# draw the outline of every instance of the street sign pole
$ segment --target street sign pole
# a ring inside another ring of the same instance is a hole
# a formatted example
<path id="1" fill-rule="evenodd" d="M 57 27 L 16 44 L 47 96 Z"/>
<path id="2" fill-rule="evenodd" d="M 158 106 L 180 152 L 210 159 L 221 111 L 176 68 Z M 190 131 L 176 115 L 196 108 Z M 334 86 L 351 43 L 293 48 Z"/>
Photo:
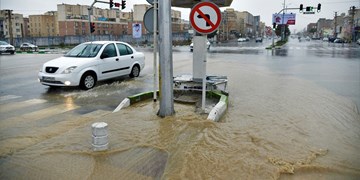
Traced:
<path id="1" fill-rule="evenodd" d="M 203 1 L 195 5 L 192 9 L 190 15 L 190 22 L 195 31 L 197 32 L 194 37 L 193 41 L 194 45 L 193 49 L 193 81 L 202 81 L 202 109 L 204 113 L 206 109 L 206 86 L 207 82 L 206 77 L 207 79 L 206 70 L 206 43 L 207 35 L 215 31 L 219 27 L 221 20 L 221 12 L 218 6 L 214 3 L 202 0 Z"/>
<path id="2" fill-rule="evenodd" d="M 203 58 L 203 71 L 204 75 L 203 73 L 202 88 L 202 109 L 205 114 L 206 106 L 206 77 L 207 77 L 206 72 L 206 65 L 207 59 L 206 52 L 205 52 Z M 204 46 L 207 46 L 206 45 L 206 41 L 207 35 L 203 35 L 202 38 L 203 47 Z M 202 51 L 207 51 L 205 50 L 206 48 L 204 47 Z"/>

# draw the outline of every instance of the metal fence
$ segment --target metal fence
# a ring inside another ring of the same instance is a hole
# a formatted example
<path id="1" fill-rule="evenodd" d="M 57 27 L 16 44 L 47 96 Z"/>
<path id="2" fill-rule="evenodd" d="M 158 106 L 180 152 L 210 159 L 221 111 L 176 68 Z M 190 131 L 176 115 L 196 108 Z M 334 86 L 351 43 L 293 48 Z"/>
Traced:
<path id="1" fill-rule="evenodd" d="M 91 36 L 87 35 L 79 36 L 81 35 L 75 36 L 64 36 L 42 37 L 34 37 L 18 38 L 14 38 L 14 47 L 18 47 L 25 42 L 34 44 L 38 46 L 48 47 L 55 46 L 62 46 L 75 45 L 93 40 L 96 41 L 123 41 L 132 44 L 139 44 L 137 45 L 146 44 L 152 44 L 153 40 L 153 34 L 146 34 L 139 38 L 133 38 L 132 35 L 122 35 L 118 36 L 112 35 L 97 35 Z M 192 35 L 188 33 L 175 33 L 171 36 L 173 36 L 173 42 L 188 41 L 192 39 Z M 7 42 L 10 42 L 10 38 L 0 39 Z"/>

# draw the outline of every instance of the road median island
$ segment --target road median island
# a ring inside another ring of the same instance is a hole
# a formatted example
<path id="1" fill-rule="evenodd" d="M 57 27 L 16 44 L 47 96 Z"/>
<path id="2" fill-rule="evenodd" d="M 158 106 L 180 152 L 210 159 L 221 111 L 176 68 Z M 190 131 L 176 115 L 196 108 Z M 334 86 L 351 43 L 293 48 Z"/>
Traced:
<path id="1" fill-rule="evenodd" d="M 219 91 L 207 91 L 206 96 L 210 99 L 216 99 L 218 100 L 216 104 L 210 106 L 212 107 L 208 115 L 207 119 L 210 120 L 215 121 L 215 122 L 219 121 L 226 111 L 228 106 L 228 93 L 223 92 Z M 139 102 L 148 100 L 152 98 L 153 96 L 153 91 L 149 91 L 149 92 L 140 93 L 126 98 L 119 104 L 113 112 L 114 113 L 119 111 L 124 108 L 128 107 L 134 104 Z M 174 100 L 176 101 L 174 102 L 185 103 L 182 101 Z M 178 89 L 175 93 L 181 93 Z M 189 92 L 193 95 L 194 93 Z M 186 103 L 189 104 L 190 103 L 185 102 Z M 159 93 L 158 90 L 157 93 Z"/>

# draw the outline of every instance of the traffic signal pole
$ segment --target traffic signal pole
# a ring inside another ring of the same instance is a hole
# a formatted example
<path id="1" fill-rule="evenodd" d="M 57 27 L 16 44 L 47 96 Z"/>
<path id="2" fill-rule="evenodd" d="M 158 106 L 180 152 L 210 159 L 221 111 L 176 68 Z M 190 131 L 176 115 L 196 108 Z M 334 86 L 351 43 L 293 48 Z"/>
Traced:
<path id="1" fill-rule="evenodd" d="M 277 14 L 283 13 L 282 21 L 281 36 L 281 40 L 284 41 L 285 39 L 285 24 L 284 19 L 285 11 L 290 10 L 300 10 L 301 13 L 303 10 L 303 6 L 301 3 L 300 8 L 286 8 L 285 5 L 285 0 L 284 1 L 284 5 L 283 9 L 278 12 Z M 321 5 L 322 4 L 318 4 L 318 6 L 314 8 L 312 7 L 311 6 L 311 10 L 316 9 L 318 13 L 319 11 L 320 13 Z M 306 9 L 310 9 L 310 5 L 309 7 L 306 7 Z"/>
<path id="2" fill-rule="evenodd" d="M 110 2 L 104 1 L 94 0 L 94 1 L 90 6 L 88 9 L 88 12 L 89 16 L 88 14 L 89 24 L 89 29 L 91 40 L 92 41 L 94 41 L 94 36 L 92 35 L 91 18 L 93 7 L 96 4 L 94 3 L 99 3 L 110 4 L 110 8 L 111 10 L 113 6 L 119 3 L 114 3 L 113 0 L 108 1 Z M 126 8 L 125 7 L 126 1 L 124 0 L 122 0 L 122 9 Z"/>
<path id="3" fill-rule="evenodd" d="M 94 41 L 94 36 L 92 35 L 91 28 L 91 21 L 92 9 L 94 5 L 97 1 L 98 0 L 94 0 L 94 1 L 90 6 L 88 9 L 88 13 L 89 27 L 90 37 L 91 41 Z"/>

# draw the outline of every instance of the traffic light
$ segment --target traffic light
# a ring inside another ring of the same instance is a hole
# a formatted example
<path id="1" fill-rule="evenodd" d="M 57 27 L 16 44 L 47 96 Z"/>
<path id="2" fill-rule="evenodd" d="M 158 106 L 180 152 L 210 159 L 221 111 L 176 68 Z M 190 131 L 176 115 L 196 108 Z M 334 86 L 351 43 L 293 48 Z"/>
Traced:
<path id="1" fill-rule="evenodd" d="M 273 29 L 277 28 L 276 27 L 276 23 L 274 21 L 273 25 Z"/>
<path id="2" fill-rule="evenodd" d="M 320 12 L 321 8 L 321 4 L 319 3 L 317 7 L 317 12 Z"/>
<path id="3" fill-rule="evenodd" d="M 307 6 L 306 9 L 307 12 L 312 12 L 313 11 L 313 7 L 309 6 Z"/>
<path id="4" fill-rule="evenodd" d="M 113 0 L 110 0 L 110 4 L 109 2 L 110 6 L 110 10 L 114 5 L 114 4 Z"/>
<path id="5" fill-rule="evenodd" d="M 93 22 L 94 23 L 90 23 L 90 33 L 91 33 L 95 32 L 95 23 Z"/>
<path id="6" fill-rule="evenodd" d="M 122 0 L 121 7 L 122 10 L 126 8 L 126 1 L 124 0 Z"/>
<path id="7" fill-rule="evenodd" d="M 300 11 L 303 11 L 303 4 L 300 4 Z"/>

